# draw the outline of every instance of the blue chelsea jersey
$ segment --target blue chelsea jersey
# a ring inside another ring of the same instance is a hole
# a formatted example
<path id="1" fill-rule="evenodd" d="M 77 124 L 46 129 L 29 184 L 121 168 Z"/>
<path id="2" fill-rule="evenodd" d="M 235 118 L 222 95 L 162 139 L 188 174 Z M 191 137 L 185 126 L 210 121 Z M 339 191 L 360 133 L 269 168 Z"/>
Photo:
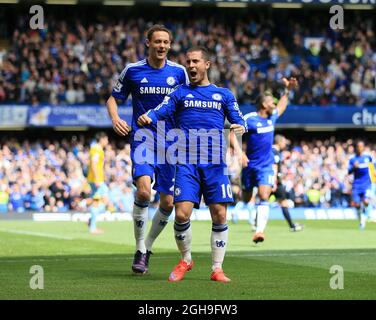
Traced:
<path id="1" fill-rule="evenodd" d="M 248 129 L 247 139 L 246 144 L 247 144 L 246 153 L 249 160 L 248 166 L 253 168 L 258 167 L 262 167 L 271 166 L 274 162 L 273 146 L 274 138 L 275 123 L 278 118 L 278 112 L 276 109 L 270 117 L 266 118 L 259 116 L 257 112 L 253 112 L 245 115 L 245 119 L 247 123 Z"/>
<path id="2" fill-rule="evenodd" d="M 209 138 L 208 147 L 213 153 L 217 145 L 223 152 L 223 139 L 222 135 L 226 118 L 233 124 L 240 124 L 246 128 L 246 124 L 237 102 L 230 90 L 218 87 L 212 84 L 204 86 L 181 85 L 174 91 L 165 97 L 164 101 L 156 108 L 148 112 L 149 116 L 155 124 L 158 120 L 163 120 L 171 117 L 175 118 L 177 128 L 181 129 L 185 134 L 186 139 L 192 136 L 193 131 L 197 132 L 197 136 L 202 137 L 204 135 L 203 130 L 209 135 L 211 130 L 216 129 L 221 138 L 221 142 Z M 192 146 L 192 141 L 187 142 Z"/>
<path id="3" fill-rule="evenodd" d="M 373 162 L 372 158 L 370 155 L 366 154 L 361 154 L 363 155 L 356 155 L 349 160 L 349 166 L 348 170 L 349 174 L 354 174 L 353 187 L 357 188 L 366 188 L 370 187 L 371 183 L 370 172 L 370 166 Z M 357 168 L 353 167 L 356 162 L 358 163 L 358 167 Z"/>
<path id="4" fill-rule="evenodd" d="M 167 94 L 171 93 L 178 85 L 185 83 L 189 83 L 188 77 L 184 67 L 176 63 L 166 60 L 164 67 L 157 69 L 149 65 L 147 58 L 136 63 L 128 64 L 121 74 L 112 91 L 112 96 L 125 102 L 130 93 L 132 97 L 133 114 L 132 121 L 132 131 L 138 131 L 137 119 L 143 114 L 159 105 Z M 172 119 L 167 119 L 166 124 L 166 129 L 170 129 L 176 127 Z M 151 127 L 156 133 L 156 126 L 154 123 Z"/>

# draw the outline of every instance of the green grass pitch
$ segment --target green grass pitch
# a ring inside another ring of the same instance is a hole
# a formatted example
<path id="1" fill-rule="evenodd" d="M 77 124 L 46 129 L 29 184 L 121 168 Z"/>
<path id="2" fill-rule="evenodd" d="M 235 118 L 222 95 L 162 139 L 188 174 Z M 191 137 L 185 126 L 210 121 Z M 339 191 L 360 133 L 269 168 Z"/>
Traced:
<path id="1" fill-rule="evenodd" d="M 267 228 L 266 241 L 256 246 L 252 243 L 249 225 L 245 221 L 235 225 L 230 223 L 229 242 L 223 269 L 232 280 L 229 284 L 216 283 L 209 280 L 211 259 L 210 254 L 210 222 L 193 222 L 193 242 L 192 246 L 195 268 L 186 274 L 185 279 L 178 283 L 168 283 L 167 277 L 179 258 L 170 222 L 155 244 L 149 274 L 142 276 L 132 275 L 131 268 L 133 253 L 133 225 L 129 222 L 103 222 L 98 225 L 106 231 L 103 235 L 90 235 L 84 223 L 64 222 L 0 221 L 0 299 L 177 299 L 376 299 L 376 223 L 368 223 L 366 231 L 358 230 L 356 221 L 306 221 L 305 231 L 296 233 L 290 232 L 285 221 L 270 221 Z M 44 270 L 44 290 L 30 290 L 29 281 L 32 276 L 29 272 L 31 265 L 41 265 Z M 332 265 L 341 265 L 344 271 L 344 290 L 332 290 L 329 285 L 332 275 L 329 271 Z"/>

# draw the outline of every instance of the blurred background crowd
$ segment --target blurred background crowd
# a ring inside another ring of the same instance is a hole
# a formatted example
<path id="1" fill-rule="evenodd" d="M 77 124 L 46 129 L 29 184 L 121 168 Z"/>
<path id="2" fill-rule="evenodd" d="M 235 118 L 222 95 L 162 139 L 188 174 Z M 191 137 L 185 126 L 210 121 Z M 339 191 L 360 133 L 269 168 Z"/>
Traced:
<path id="1" fill-rule="evenodd" d="M 46 16 L 45 22 L 46 28 L 42 30 L 31 30 L 24 15 L 18 15 L 16 20 L 5 26 L 10 39 L 8 48 L 0 54 L 0 103 L 55 104 L 104 104 L 110 93 L 114 82 L 126 64 L 145 58 L 144 32 L 153 22 L 162 22 L 172 30 L 174 39 L 170 58 L 184 65 L 184 51 L 192 45 L 205 45 L 211 50 L 213 63 L 210 73 L 211 82 L 230 88 L 236 95 L 241 104 L 253 103 L 260 91 L 267 89 L 278 91 L 281 77 L 297 76 L 300 85 L 299 89 L 291 99 L 291 103 L 301 105 L 367 105 L 376 103 L 376 54 L 375 19 L 358 13 L 346 12 L 346 19 L 351 19 L 352 23 L 339 33 L 330 29 L 327 21 L 308 11 L 299 11 L 298 15 L 291 11 L 250 11 L 234 16 L 229 12 L 211 10 L 209 20 L 204 10 L 188 11 L 174 10 L 164 14 L 159 10 L 140 15 L 129 13 L 118 18 L 101 12 L 83 13 L 79 9 L 61 17 L 53 12 Z"/>
<path id="2" fill-rule="evenodd" d="M 87 178 L 89 159 L 90 139 L 85 141 L 84 136 L 78 137 L 74 136 L 71 140 L 65 139 L 53 140 L 41 139 L 31 143 L 27 140 L 10 139 L 2 142 L 0 150 L 0 211 L 7 210 L 21 212 L 27 210 L 53 212 L 65 212 L 69 210 L 86 211 L 87 207 L 86 199 L 90 196 L 91 190 Z M 129 144 L 125 144 L 120 148 L 110 143 L 105 149 L 105 167 L 106 181 L 108 188 L 108 211 L 115 211 L 130 212 L 133 206 L 133 197 L 130 152 Z"/>
<path id="3" fill-rule="evenodd" d="M 230 88 L 242 106 L 252 104 L 260 92 L 268 89 L 277 94 L 283 77 L 295 76 L 299 82 L 299 88 L 290 98 L 290 104 L 320 106 L 339 105 L 376 106 L 376 22 L 373 15 L 360 11 L 346 11 L 346 19 L 352 22 L 339 32 L 330 29 L 326 19 L 320 19 L 319 11 L 312 14 L 311 10 L 219 10 L 212 8 L 171 9 L 157 7 L 153 10 L 134 7 L 126 10 L 92 6 L 68 7 L 62 11 L 48 7 L 43 30 L 30 30 L 28 20 L 28 14 L 0 8 L 0 104 L 61 105 L 88 104 L 104 104 L 111 93 L 113 84 L 126 64 L 145 58 L 144 31 L 154 23 L 164 23 L 172 32 L 174 37 L 169 59 L 184 64 L 184 51 L 194 45 L 205 45 L 212 54 L 212 66 L 210 70 L 210 80 L 220 86 Z M 56 139 L 50 130 L 48 138 L 32 132 L 31 137 L 0 137 L 0 211 L 24 212 L 31 210 L 51 212 L 65 212 L 71 210 L 86 211 L 90 187 L 87 180 L 90 147 L 94 134 L 88 133 L 73 136 L 66 134 Z M 282 177 L 290 197 L 297 206 L 326 207 L 349 207 L 352 177 L 347 174 L 348 160 L 354 152 L 352 138 L 361 134 L 348 132 L 343 136 L 337 132 L 331 137 L 291 135 L 288 149 L 283 152 Z M 111 138 L 105 152 L 105 173 L 108 190 L 108 211 L 132 211 L 133 191 L 129 143 Z M 239 197 L 239 163 L 232 161 L 231 168 L 234 198 Z M 375 157 L 376 143 L 369 145 L 368 151 Z M 156 204 L 159 195 L 154 195 Z"/>
<path id="4" fill-rule="evenodd" d="M 0 140 L 0 212 L 10 211 L 23 212 L 27 210 L 53 212 L 65 212 L 70 210 L 81 211 L 87 211 L 86 200 L 90 193 L 90 187 L 87 181 L 90 145 L 93 141 L 83 136 L 74 136 L 73 138 L 53 139 L 39 139 L 35 141 L 12 139 Z M 342 141 L 331 137 L 324 139 L 291 140 L 288 148 L 282 152 L 283 159 L 282 170 L 283 182 L 287 189 L 289 196 L 296 206 L 313 207 L 348 207 L 350 203 L 351 185 L 352 177 L 347 174 L 348 159 L 354 154 L 353 140 L 349 139 Z M 118 143 L 112 139 L 105 150 L 105 173 L 109 203 L 106 209 L 112 212 L 131 212 L 133 204 L 133 191 L 131 172 L 130 147 L 128 143 Z M 237 199 L 240 189 L 239 185 L 240 163 L 231 161 L 230 171 L 232 178 L 234 195 Z M 376 158 L 376 144 L 370 144 L 366 150 Z M 158 200 L 155 194 L 154 202 Z"/>

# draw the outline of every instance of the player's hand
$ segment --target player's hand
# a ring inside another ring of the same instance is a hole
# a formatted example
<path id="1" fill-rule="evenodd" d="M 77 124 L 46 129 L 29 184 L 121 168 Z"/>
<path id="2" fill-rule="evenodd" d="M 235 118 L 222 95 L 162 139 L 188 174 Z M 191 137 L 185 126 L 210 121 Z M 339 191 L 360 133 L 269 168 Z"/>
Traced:
<path id="1" fill-rule="evenodd" d="M 291 77 L 290 79 L 284 78 L 282 80 L 287 90 L 292 90 L 298 87 L 298 83 L 296 79 L 297 78 Z"/>
<path id="2" fill-rule="evenodd" d="M 242 155 L 242 167 L 244 168 L 248 166 L 249 160 L 246 154 L 243 152 Z"/>
<path id="3" fill-rule="evenodd" d="M 243 135 L 245 132 L 245 127 L 239 124 L 233 124 L 230 126 L 230 130 L 233 130 L 236 135 Z"/>
<path id="4" fill-rule="evenodd" d="M 127 123 L 127 122 L 123 120 L 119 117 L 113 120 L 112 119 L 113 127 L 114 131 L 119 135 L 124 136 L 128 135 L 129 131 L 130 133 L 130 128 Z"/>
<path id="5" fill-rule="evenodd" d="M 145 114 L 141 115 L 138 119 L 137 124 L 140 126 L 150 125 L 152 123 L 152 119 L 148 116 Z"/>

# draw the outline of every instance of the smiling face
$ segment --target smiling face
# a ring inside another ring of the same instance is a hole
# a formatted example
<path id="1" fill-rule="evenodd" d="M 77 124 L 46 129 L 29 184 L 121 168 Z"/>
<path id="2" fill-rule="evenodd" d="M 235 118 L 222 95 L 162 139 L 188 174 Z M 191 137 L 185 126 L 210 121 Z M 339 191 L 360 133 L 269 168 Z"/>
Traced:
<path id="1" fill-rule="evenodd" d="M 156 31 L 152 34 L 151 38 L 146 40 L 146 46 L 148 47 L 149 51 L 149 57 L 156 60 L 165 60 L 166 58 L 171 45 L 171 41 L 169 33 L 165 31 Z"/>
<path id="2" fill-rule="evenodd" d="M 208 81 L 207 72 L 207 71 L 210 67 L 210 61 L 206 59 L 205 58 L 202 52 L 203 51 L 196 50 L 198 51 L 191 51 L 187 53 L 186 58 L 186 65 L 187 73 L 188 73 L 191 84 L 196 85 L 200 85 L 204 83 L 206 81 Z"/>

